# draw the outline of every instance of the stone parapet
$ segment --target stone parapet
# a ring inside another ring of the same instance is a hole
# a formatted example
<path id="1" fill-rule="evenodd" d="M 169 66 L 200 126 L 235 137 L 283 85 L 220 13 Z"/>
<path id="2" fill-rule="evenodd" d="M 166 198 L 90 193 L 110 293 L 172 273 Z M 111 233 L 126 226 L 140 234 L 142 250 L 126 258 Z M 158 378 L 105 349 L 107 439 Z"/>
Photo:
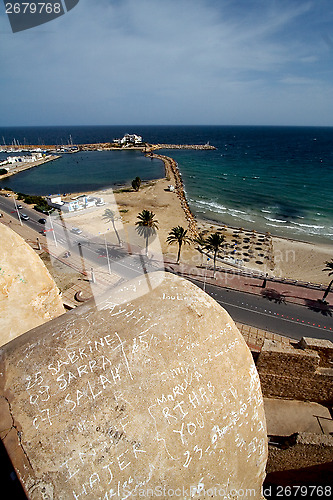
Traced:
<path id="1" fill-rule="evenodd" d="M 318 352 L 320 359 L 320 367 L 333 368 L 333 344 L 331 341 L 324 339 L 320 339 L 305 337 L 303 337 L 297 346 L 303 349 L 310 350 Z"/>
<path id="2" fill-rule="evenodd" d="M 323 404 L 333 404 L 333 369 L 322 366 L 327 358 L 326 354 L 321 352 L 323 348 L 316 350 L 299 347 L 308 345 L 306 339 L 302 339 L 295 347 L 281 344 L 266 339 L 257 360 L 257 367 L 261 382 L 262 390 L 264 397 L 273 398 L 281 398 L 315 402 Z M 321 360 L 322 354 L 325 359 L 323 363 Z"/>
<path id="3" fill-rule="evenodd" d="M 290 345 L 281 344 L 271 340 L 266 339 L 264 343 L 258 359 L 257 366 L 258 370 L 262 370 L 276 372 L 277 369 L 279 373 L 285 373 L 289 371 L 295 374 L 304 372 L 305 371 L 309 371 L 314 372 L 319 366 L 320 357 L 316 352 L 310 351 L 305 351 L 301 349 L 297 349 Z"/>

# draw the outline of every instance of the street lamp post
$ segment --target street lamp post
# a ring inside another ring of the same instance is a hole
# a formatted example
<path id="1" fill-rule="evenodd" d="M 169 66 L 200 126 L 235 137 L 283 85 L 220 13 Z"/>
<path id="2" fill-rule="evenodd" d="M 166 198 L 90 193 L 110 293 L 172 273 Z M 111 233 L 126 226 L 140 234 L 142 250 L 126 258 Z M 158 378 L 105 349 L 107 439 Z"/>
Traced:
<path id="1" fill-rule="evenodd" d="M 111 273 L 111 266 L 109 257 L 108 248 L 106 240 L 106 234 L 104 234 L 104 238 L 106 253 L 108 265 L 108 270 L 110 275 Z"/>
<path id="2" fill-rule="evenodd" d="M 210 258 L 206 256 L 206 263 L 205 270 L 204 281 L 204 285 L 203 289 L 205 292 L 206 284 L 206 278 L 207 270 L 208 262 L 210 259 Z"/>
<path id="3" fill-rule="evenodd" d="M 91 266 L 91 281 L 92 283 L 96 283 L 96 281 L 93 268 Z"/>
<path id="4" fill-rule="evenodd" d="M 49 217 L 51 228 L 53 234 L 54 242 L 56 247 L 58 246 L 55 233 L 53 224 L 51 214 Z"/>
<path id="5" fill-rule="evenodd" d="M 14 196 L 15 195 L 12 195 L 14 202 L 15 207 L 18 217 L 19 221 L 22 227 L 22 225 L 23 225 L 20 214 L 19 210 L 17 206 L 16 200 Z"/>

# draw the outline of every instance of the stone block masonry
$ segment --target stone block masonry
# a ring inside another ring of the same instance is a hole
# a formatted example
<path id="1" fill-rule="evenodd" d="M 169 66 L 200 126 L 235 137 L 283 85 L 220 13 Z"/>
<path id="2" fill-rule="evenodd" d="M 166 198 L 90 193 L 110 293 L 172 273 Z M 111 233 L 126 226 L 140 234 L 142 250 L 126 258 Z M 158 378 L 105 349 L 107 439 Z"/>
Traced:
<path id="1" fill-rule="evenodd" d="M 265 340 L 263 347 L 257 359 L 257 367 L 261 382 L 261 385 L 264 397 L 291 399 L 303 401 L 310 401 L 328 405 L 333 405 L 333 369 L 330 362 L 333 352 L 333 344 L 329 341 L 325 341 L 325 345 L 315 339 L 304 338 L 298 343 L 293 346 L 279 344 L 273 341 Z"/>

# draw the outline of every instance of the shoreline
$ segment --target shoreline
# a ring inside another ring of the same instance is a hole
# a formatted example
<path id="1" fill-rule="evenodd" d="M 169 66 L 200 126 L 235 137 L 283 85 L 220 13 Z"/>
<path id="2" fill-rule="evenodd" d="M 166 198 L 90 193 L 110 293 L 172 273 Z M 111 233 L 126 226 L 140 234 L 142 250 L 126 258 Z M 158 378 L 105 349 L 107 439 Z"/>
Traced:
<path id="1" fill-rule="evenodd" d="M 144 209 L 152 210 L 160 224 L 158 235 L 160 239 L 163 254 L 168 258 L 175 259 L 177 252 L 177 245 L 167 245 L 165 241 L 170 230 L 178 224 L 187 229 L 191 238 L 198 236 L 200 232 L 204 232 L 204 237 L 215 232 L 223 233 L 226 241 L 226 247 L 222 253 L 229 261 L 218 262 L 219 266 L 228 269 L 237 267 L 241 270 L 247 270 L 275 276 L 320 284 L 329 283 L 329 277 L 327 273 L 322 272 L 326 261 L 332 260 L 332 250 L 328 244 L 304 241 L 279 236 L 269 233 L 261 233 L 254 229 L 248 230 L 227 225 L 217 221 L 198 218 L 192 213 L 186 198 L 182 177 L 176 161 L 169 156 L 148 152 L 147 157 L 153 158 L 163 161 L 165 174 L 163 178 L 144 182 L 138 192 L 132 191 L 129 185 L 119 185 L 112 188 L 124 227 L 129 226 L 135 227 L 136 216 Z M 202 265 L 203 256 L 193 246 L 185 245 L 182 250 L 181 262 L 195 266 Z M 84 219 L 84 214 L 79 213 L 72 218 Z M 168 187 L 169 183 L 174 185 L 175 189 L 172 193 Z M 84 193 L 68 193 L 67 197 Z M 240 268 L 238 261 L 243 261 Z"/>
<path id="2" fill-rule="evenodd" d="M 302 241 L 290 238 L 277 236 L 270 233 L 265 234 L 269 234 L 267 241 L 270 248 L 269 252 L 257 251 L 258 256 L 263 253 L 264 260 L 245 263 L 243 269 L 288 279 L 295 279 L 302 282 L 311 282 L 315 284 L 329 284 L 330 278 L 327 273 L 322 272 L 326 261 L 332 258 L 331 245 L 322 243 Z M 225 239 L 230 244 L 235 234 L 240 232 L 241 228 L 234 227 L 216 222 L 211 223 L 203 219 L 197 218 L 191 211 L 184 190 L 183 180 L 177 163 L 173 158 L 163 155 L 153 154 L 152 157 L 163 161 L 165 169 L 165 178 L 168 182 L 173 178 L 178 199 L 184 214 L 191 237 L 197 237 L 202 231 L 206 232 L 205 236 L 215 232 L 223 232 L 226 227 Z M 183 248 L 181 261 L 193 263 L 193 259 L 197 262 L 198 250 L 194 251 L 187 246 Z M 252 246 L 256 244 L 262 245 L 261 240 L 265 237 L 264 233 L 254 230 L 243 230 L 244 235 L 251 233 L 257 237 Z M 242 269 L 242 267 L 219 261 L 218 265 L 227 268 L 237 268 Z M 249 246 L 243 244 L 243 247 Z"/>
<path id="3" fill-rule="evenodd" d="M 163 161 L 165 169 L 165 178 L 153 180 L 143 184 L 138 192 L 125 187 L 113 191 L 122 226 L 126 232 L 134 228 L 138 213 L 145 209 L 152 211 L 159 223 L 157 235 L 160 241 L 163 255 L 166 259 L 175 263 L 178 248 L 177 244 L 167 245 L 166 239 L 171 229 L 179 225 L 187 229 L 190 237 L 195 237 L 202 233 L 205 238 L 210 234 L 217 232 L 225 236 L 225 246 L 222 250 L 225 261 L 217 260 L 217 265 L 224 269 L 238 269 L 245 272 L 252 272 L 279 278 L 311 283 L 325 286 L 330 282 L 330 276 L 322 271 L 325 266 L 325 262 L 331 260 L 332 256 L 331 246 L 327 245 L 282 238 L 269 233 L 264 234 L 254 230 L 246 230 L 197 218 L 192 214 L 185 196 L 181 174 L 174 159 L 163 155 L 154 154 L 154 158 Z M 187 264 L 193 266 L 203 266 L 205 256 L 196 249 L 197 245 L 183 245 L 180 264 Z M 79 214 L 72 217 L 77 220 L 78 227 L 83 222 L 82 229 L 89 230 L 83 221 L 85 214 Z M 105 231 L 105 225 L 101 224 L 95 231 Z M 175 187 L 175 191 L 170 191 L 168 187 L 172 183 Z M 239 260 L 244 262 L 239 266 Z M 98 192 L 103 195 L 102 191 Z"/>
<path id="4" fill-rule="evenodd" d="M 287 241 L 293 242 L 297 242 L 311 245 L 328 246 L 333 245 L 333 241 L 327 239 L 321 238 L 315 239 L 318 237 L 313 235 L 310 237 L 309 235 L 309 240 L 299 238 L 274 234 L 273 232 L 268 232 L 272 237 Z M 227 223 L 208 218 L 197 217 L 194 215 L 195 218 L 205 224 L 214 225 L 220 227 L 227 226 L 231 229 L 236 230 L 240 229 L 240 226 L 227 224 Z M 246 231 L 253 231 L 253 228 L 257 232 L 261 234 L 267 234 L 264 231 L 256 229 L 257 228 L 253 226 L 252 228 L 242 228 Z M 333 256 L 333 250 L 332 253 Z"/>

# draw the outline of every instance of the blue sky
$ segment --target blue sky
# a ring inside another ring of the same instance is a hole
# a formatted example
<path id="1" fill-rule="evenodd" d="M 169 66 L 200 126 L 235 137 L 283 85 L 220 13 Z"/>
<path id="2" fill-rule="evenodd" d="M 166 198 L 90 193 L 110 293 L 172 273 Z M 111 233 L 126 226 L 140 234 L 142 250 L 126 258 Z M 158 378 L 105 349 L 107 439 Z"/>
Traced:
<path id="1" fill-rule="evenodd" d="M 333 126 L 333 0 L 80 0 L 79 4 L 64 16 L 36 28 L 13 34 L 1 2 L 0 7 L 0 49 L 1 87 L 0 125 L 67 125 L 141 124 L 308 125 Z"/>

